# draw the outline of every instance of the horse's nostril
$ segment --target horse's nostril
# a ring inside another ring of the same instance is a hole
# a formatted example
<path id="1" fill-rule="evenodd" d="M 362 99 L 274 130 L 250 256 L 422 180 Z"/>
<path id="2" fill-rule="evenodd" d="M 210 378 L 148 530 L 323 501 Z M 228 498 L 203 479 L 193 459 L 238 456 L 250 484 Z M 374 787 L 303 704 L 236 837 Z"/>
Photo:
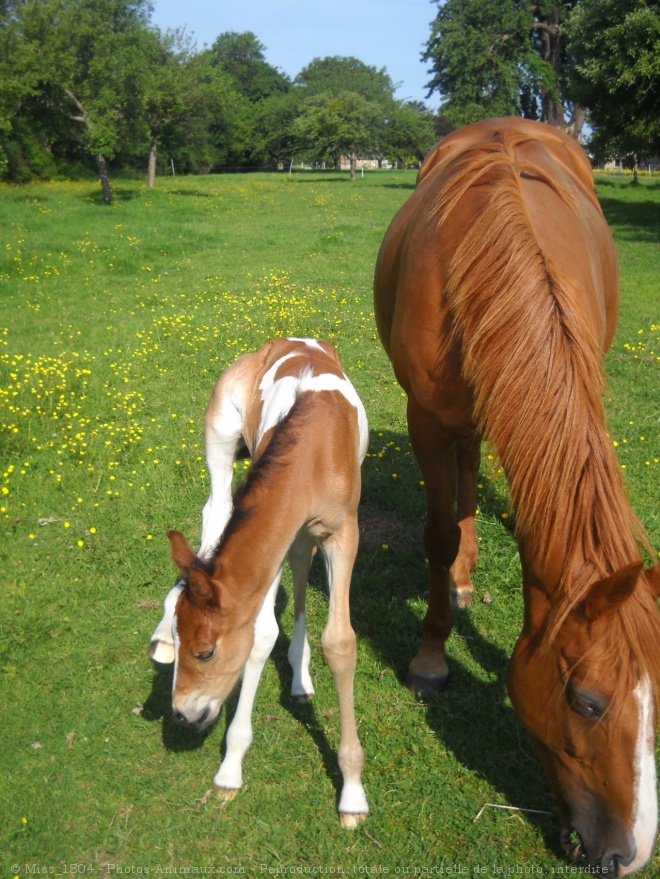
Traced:
<path id="1" fill-rule="evenodd" d="M 196 722 L 201 725 L 205 722 L 208 717 L 210 712 L 210 708 L 207 706 L 201 716 L 198 718 Z"/>
<path id="2" fill-rule="evenodd" d="M 188 725 L 188 720 L 185 715 L 181 712 L 175 709 L 174 714 L 175 721 L 181 724 Z"/>

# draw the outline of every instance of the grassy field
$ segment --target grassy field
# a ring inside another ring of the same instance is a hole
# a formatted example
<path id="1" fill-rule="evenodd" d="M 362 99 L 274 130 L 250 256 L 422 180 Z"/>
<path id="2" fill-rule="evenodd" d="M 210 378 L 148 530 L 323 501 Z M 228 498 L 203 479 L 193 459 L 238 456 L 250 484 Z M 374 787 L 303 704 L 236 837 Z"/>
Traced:
<path id="1" fill-rule="evenodd" d="M 418 644 L 427 582 L 420 537 L 425 500 L 405 429 L 405 402 L 376 336 L 370 288 L 376 254 L 389 219 L 414 188 L 414 172 L 373 172 L 353 182 L 335 173 L 161 179 L 152 193 L 136 183 L 117 183 L 115 204 L 103 207 L 95 183 L 58 183 L 0 188 L 0 549 L 3 573 L 0 612 L 0 863 L 3 877 L 37 872 L 102 874 L 190 872 L 364 874 L 550 875 L 565 868 L 557 849 L 559 822 L 534 749 L 511 710 L 504 688 L 506 661 L 521 625 L 522 597 L 517 551 L 509 526 L 506 485 L 484 462 L 478 523 L 482 548 L 475 605 L 460 615 L 449 645 L 453 684 L 444 695 L 422 702 L 402 688 L 401 679 Z M 358 635 L 357 712 L 367 761 L 364 778 L 372 815 L 359 831 L 342 833 L 336 814 L 338 719 L 334 689 L 319 648 L 327 604 L 321 566 L 313 568 L 309 618 L 316 698 L 308 707 L 291 703 L 286 652 L 293 621 L 286 573 L 279 604 L 282 632 L 256 698 L 253 746 L 244 763 L 245 789 L 227 804 L 211 791 L 233 699 L 205 738 L 178 730 L 171 721 L 169 674 L 152 666 L 146 651 L 165 593 L 175 578 L 164 532 L 174 526 L 197 544 L 208 482 L 203 453 L 203 414 L 215 378 L 235 357 L 276 335 L 319 336 L 334 343 L 369 412 L 372 444 L 364 466 L 361 546 L 353 582 L 353 622 Z M 619 331 L 607 361 L 610 432 L 625 472 L 633 505 L 660 547 L 660 305 L 660 187 L 600 179 L 599 194 L 616 238 L 622 266 L 622 312 Z M 541 813 L 505 811 L 484 804 L 509 805 Z M 660 876 L 660 856 L 643 875 Z"/>

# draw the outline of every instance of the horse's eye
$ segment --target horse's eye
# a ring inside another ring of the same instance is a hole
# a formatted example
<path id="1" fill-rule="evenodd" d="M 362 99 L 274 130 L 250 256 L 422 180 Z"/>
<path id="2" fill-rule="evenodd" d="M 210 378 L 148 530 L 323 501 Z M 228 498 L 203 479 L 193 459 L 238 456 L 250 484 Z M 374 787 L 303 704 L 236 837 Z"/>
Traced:
<path id="1" fill-rule="evenodd" d="M 202 662 L 207 662 L 212 659 L 217 649 L 213 648 L 213 649 L 194 654 L 195 658 L 196 659 Z"/>
<path id="2" fill-rule="evenodd" d="M 598 719 L 602 717 L 605 711 L 606 706 L 601 698 L 595 694 L 587 691 L 579 691 L 570 682 L 567 691 L 569 705 L 574 712 L 587 719 Z"/>

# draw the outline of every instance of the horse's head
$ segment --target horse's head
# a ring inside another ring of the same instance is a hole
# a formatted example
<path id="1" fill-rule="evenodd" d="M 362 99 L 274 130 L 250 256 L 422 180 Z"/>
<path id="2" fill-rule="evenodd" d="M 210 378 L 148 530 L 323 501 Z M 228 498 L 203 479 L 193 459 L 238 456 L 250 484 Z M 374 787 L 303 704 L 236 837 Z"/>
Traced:
<path id="1" fill-rule="evenodd" d="M 172 557 L 182 574 L 182 583 L 172 591 L 172 608 L 171 628 L 173 647 L 169 648 L 166 642 L 152 641 L 152 656 L 158 661 L 173 661 L 175 665 L 172 700 L 174 715 L 179 722 L 192 725 L 205 726 L 215 720 L 224 702 L 238 681 L 253 644 L 254 627 L 238 619 L 236 602 L 219 581 L 211 576 L 204 568 L 179 532 L 168 532 Z"/>
<path id="2" fill-rule="evenodd" d="M 658 568 L 643 572 L 640 564 L 629 566 L 590 586 L 584 598 L 566 615 L 557 632 L 548 640 L 546 628 L 530 612 L 510 663 L 508 689 L 516 712 L 536 741 L 544 767 L 566 824 L 561 843 L 574 860 L 606 876 L 624 876 L 643 866 L 652 855 L 656 842 L 658 813 L 654 749 L 657 714 L 658 642 L 660 635 L 660 617 L 655 600 L 655 587 L 660 577 Z"/>

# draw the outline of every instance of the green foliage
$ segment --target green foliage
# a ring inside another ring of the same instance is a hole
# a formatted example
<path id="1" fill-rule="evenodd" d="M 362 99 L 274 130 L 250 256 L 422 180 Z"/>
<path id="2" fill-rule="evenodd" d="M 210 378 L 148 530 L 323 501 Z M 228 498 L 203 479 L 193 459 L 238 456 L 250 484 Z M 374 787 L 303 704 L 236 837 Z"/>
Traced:
<path id="1" fill-rule="evenodd" d="M 427 585 L 421 538 L 425 513 L 423 491 L 406 432 L 405 400 L 376 335 L 371 292 L 374 263 L 386 226 L 414 186 L 415 172 L 381 171 L 354 181 L 335 173 L 229 175 L 163 179 L 155 191 L 131 181 L 117 181 L 115 202 L 105 210 L 94 183 L 0 185 L 2 315 L 0 319 L 0 552 L 3 574 L 0 609 L 0 734 L 6 758 L 0 776 L 0 867 L 4 876 L 26 875 L 26 867 L 106 877 L 148 868 L 151 876 L 209 871 L 267 876 L 269 868 L 319 875 L 415 874 L 486 876 L 564 875 L 568 869 L 558 850 L 559 818 L 532 743 L 517 722 L 505 693 L 506 661 L 522 624 L 521 573 L 510 524 L 506 486 L 485 455 L 479 485 L 477 597 L 472 607 L 459 614 L 448 647 L 453 679 L 445 694 L 420 702 L 400 681 L 419 642 Z M 361 541 L 352 587 L 352 620 L 358 636 L 357 716 L 366 758 L 364 778 L 372 813 L 363 827 L 347 835 L 336 817 L 338 722 L 336 696 L 319 648 L 328 600 L 322 568 L 313 568 L 307 606 L 316 698 L 306 707 L 292 703 L 286 653 L 294 621 L 288 568 L 277 609 L 282 631 L 256 697 L 253 745 L 245 760 L 245 788 L 229 803 L 211 790 L 234 700 L 204 738 L 180 731 L 171 721 L 170 675 L 153 667 L 146 653 L 150 636 L 160 617 L 160 602 L 175 579 L 164 532 L 176 526 L 195 544 L 209 487 L 203 448 L 203 416 L 218 373 L 241 353 L 281 334 L 318 335 L 334 344 L 368 411 L 371 433 L 360 508 Z M 659 547 L 660 436 L 657 403 L 660 338 L 657 284 L 659 188 L 653 181 L 634 187 L 604 178 L 597 188 L 615 236 L 622 267 L 622 313 L 618 332 L 606 363 L 609 426 L 632 502 Z M 483 808 L 486 803 L 542 810 L 539 815 Z M 659 876 L 658 856 L 639 879 Z"/>
<path id="2" fill-rule="evenodd" d="M 367 65 L 353 57 L 328 56 L 324 58 L 316 58 L 299 73 L 295 81 L 297 85 L 304 87 L 306 94 L 311 95 L 326 93 L 354 92 L 361 95 L 368 102 L 384 105 L 393 102 L 394 85 L 385 68 L 380 69 Z"/>
<path id="3" fill-rule="evenodd" d="M 646 0 L 581 0 L 567 25 L 572 65 L 571 84 L 575 97 L 589 108 L 591 123 L 595 130 L 593 149 L 602 156 L 632 152 L 644 156 L 660 154 L 660 14 L 657 3 Z"/>
<path id="4" fill-rule="evenodd" d="M 378 149 L 379 136 L 383 123 L 383 110 L 378 104 L 367 101 L 361 94 L 351 91 L 337 93 L 322 92 L 312 96 L 304 103 L 300 114 L 294 122 L 293 130 L 297 140 L 309 157 L 318 160 L 330 158 L 337 166 L 342 155 L 363 154 Z"/>
<path id="5" fill-rule="evenodd" d="M 238 90 L 242 94 L 252 103 L 257 103 L 276 94 L 286 93 L 290 88 L 289 78 L 266 62 L 264 53 L 266 48 L 252 32 L 237 33 L 227 32 L 220 35 L 213 44 L 211 51 L 214 62 L 231 76 Z"/>
<path id="6" fill-rule="evenodd" d="M 437 0 L 440 9 L 431 27 L 431 35 L 423 58 L 432 64 L 433 76 L 429 84 L 430 92 L 438 91 L 442 98 L 441 112 L 457 126 L 493 116 L 519 115 L 552 122 L 563 122 L 561 103 L 561 52 L 557 46 L 560 14 L 572 7 L 572 3 L 527 4 L 506 0 Z"/>

